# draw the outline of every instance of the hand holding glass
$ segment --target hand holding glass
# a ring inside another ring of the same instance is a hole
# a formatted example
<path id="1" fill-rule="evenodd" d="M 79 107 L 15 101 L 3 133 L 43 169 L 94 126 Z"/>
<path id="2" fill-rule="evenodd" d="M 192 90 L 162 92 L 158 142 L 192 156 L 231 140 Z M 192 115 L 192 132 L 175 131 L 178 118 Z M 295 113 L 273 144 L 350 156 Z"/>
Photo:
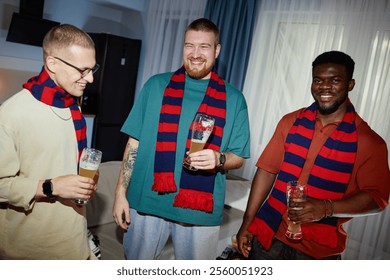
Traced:
<path id="1" fill-rule="evenodd" d="M 287 184 L 286 196 L 287 198 L 287 205 L 289 209 L 300 210 L 301 208 L 295 206 L 295 203 L 305 201 L 307 196 L 307 192 L 306 185 L 301 183 L 298 181 L 289 181 Z M 288 228 L 285 234 L 286 237 L 292 240 L 301 240 L 303 237 L 300 224 L 296 224 L 290 221 L 288 221 Z"/>
<path id="2" fill-rule="evenodd" d="M 192 124 L 192 132 L 191 143 L 190 147 L 189 154 L 199 151 L 203 149 L 207 141 L 213 130 L 215 120 L 211 117 L 204 114 L 197 114 Z M 191 166 L 190 162 L 186 158 L 183 162 L 183 166 L 189 170 L 196 171 L 197 169 Z"/>
<path id="3" fill-rule="evenodd" d="M 88 177 L 92 179 L 93 179 L 98 169 L 101 162 L 102 156 L 102 152 L 98 150 L 91 148 L 84 148 L 80 158 L 79 167 L 79 175 L 84 177 Z M 88 200 L 82 199 L 72 199 L 74 203 L 78 204 L 83 205 L 88 203 Z"/>

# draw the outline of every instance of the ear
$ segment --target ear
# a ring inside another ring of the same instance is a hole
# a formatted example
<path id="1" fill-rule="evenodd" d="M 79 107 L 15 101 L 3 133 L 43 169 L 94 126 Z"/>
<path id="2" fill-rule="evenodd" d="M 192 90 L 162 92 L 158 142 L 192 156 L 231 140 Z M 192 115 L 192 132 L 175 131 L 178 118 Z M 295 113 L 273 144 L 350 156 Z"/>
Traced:
<path id="1" fill-rule="evenodd" d="M 348 91 L 352 91 L 355 85 L 355 80 L 353 79 L 352 78 L 349 82 L 348 87 Z"/>
<path id="2" fill-rule="evenodd" d="M 52 73 L 55 73 L 56 71 L 56 59 L 52 56 L 47 56 L 45 59 L 45 65 L 48 71 Z"/>
<path id="3" fill-rule="evenodd" d="M 221 46 L 219 43 L 216 47 L 215 55 L 215 59 L 217 59 L 220 53 L 221 47 Z"/>

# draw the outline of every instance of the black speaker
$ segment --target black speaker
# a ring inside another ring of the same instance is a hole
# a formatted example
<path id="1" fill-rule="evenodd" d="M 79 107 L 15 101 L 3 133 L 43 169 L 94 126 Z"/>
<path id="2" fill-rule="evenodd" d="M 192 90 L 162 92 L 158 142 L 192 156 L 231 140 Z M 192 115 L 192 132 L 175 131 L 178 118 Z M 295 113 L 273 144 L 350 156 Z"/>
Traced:
<path id="1" fill-rule="evenodd" d="M 135 92 L 141 46 L 140 40 L 102 33 L 91 33 L 89 34 L 95 43 L 96 55 L 96 61 L 100 65 L 100 69 L 94 74 L 94 82 L 88 85 L 84 92 L 82 109 L 84 114 L 91 114 L 95 115 L 92 143 L 92 146 L 102 151 L 103 155 L 102 161 L 122 160 L 124 150 L 127 142 L 128 136 L 119 131 L 122 126 L 133 105 Z"/>
<path id="2" fill-rule="evenodd" d="M 25 15 L 26 15 L 38 18 L 43 18 L 44 0 L 20 0 L 20 4 L 19 9 L 20 14 Z"/>
<path id="3" fill-rule="evenodd" d="M 59 22 L 43 19 L 19 13 L 14 12 L 11 21 L 7 35 L 6 40 L 7 41 L 24 44 L 38 46 L 42 46 L 42 44 L 44 37 L 49 30 L 55 26 L 60 24 Z"/>

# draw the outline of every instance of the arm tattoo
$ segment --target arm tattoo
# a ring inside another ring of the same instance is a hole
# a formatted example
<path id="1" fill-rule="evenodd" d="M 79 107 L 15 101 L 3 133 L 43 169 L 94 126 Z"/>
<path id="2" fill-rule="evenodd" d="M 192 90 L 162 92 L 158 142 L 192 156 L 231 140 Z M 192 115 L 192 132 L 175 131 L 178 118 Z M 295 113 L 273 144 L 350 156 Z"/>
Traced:
<path id="1" fill-rule="evenodd" d="M 128 152 L 125 161 L 124 160 L 122 175 L 123 175 L 122 186 L 123 188 L 127 189 L 130 183 L 131 178 L 135 163 L 137 154 L 138 152 L 138 144 L 137 142 L 135 146 L 134 143 L 129 142 L 127 145 L 129 146 L 127 148 Z"/>

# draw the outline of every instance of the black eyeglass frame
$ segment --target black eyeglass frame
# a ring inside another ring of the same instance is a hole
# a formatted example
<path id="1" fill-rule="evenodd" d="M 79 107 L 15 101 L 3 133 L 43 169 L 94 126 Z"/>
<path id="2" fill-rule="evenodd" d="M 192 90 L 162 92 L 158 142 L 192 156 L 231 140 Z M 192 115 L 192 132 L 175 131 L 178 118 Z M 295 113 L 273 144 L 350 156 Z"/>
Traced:
<path id="1" fill-rule="evenodd" d="M 65 64 L 77 70 L 81 75 L 83 77 L 87 76 L 89 73 L 90 72 L 92 71 L 92 74 L 95 74 L 98 70 L 101 67 L 99 66 L 101 65 L 97 64 L 92 68 L 81 69 L 60 58 L 55 56 L 54 57 L 54 58 L 59 60 Z"/>

